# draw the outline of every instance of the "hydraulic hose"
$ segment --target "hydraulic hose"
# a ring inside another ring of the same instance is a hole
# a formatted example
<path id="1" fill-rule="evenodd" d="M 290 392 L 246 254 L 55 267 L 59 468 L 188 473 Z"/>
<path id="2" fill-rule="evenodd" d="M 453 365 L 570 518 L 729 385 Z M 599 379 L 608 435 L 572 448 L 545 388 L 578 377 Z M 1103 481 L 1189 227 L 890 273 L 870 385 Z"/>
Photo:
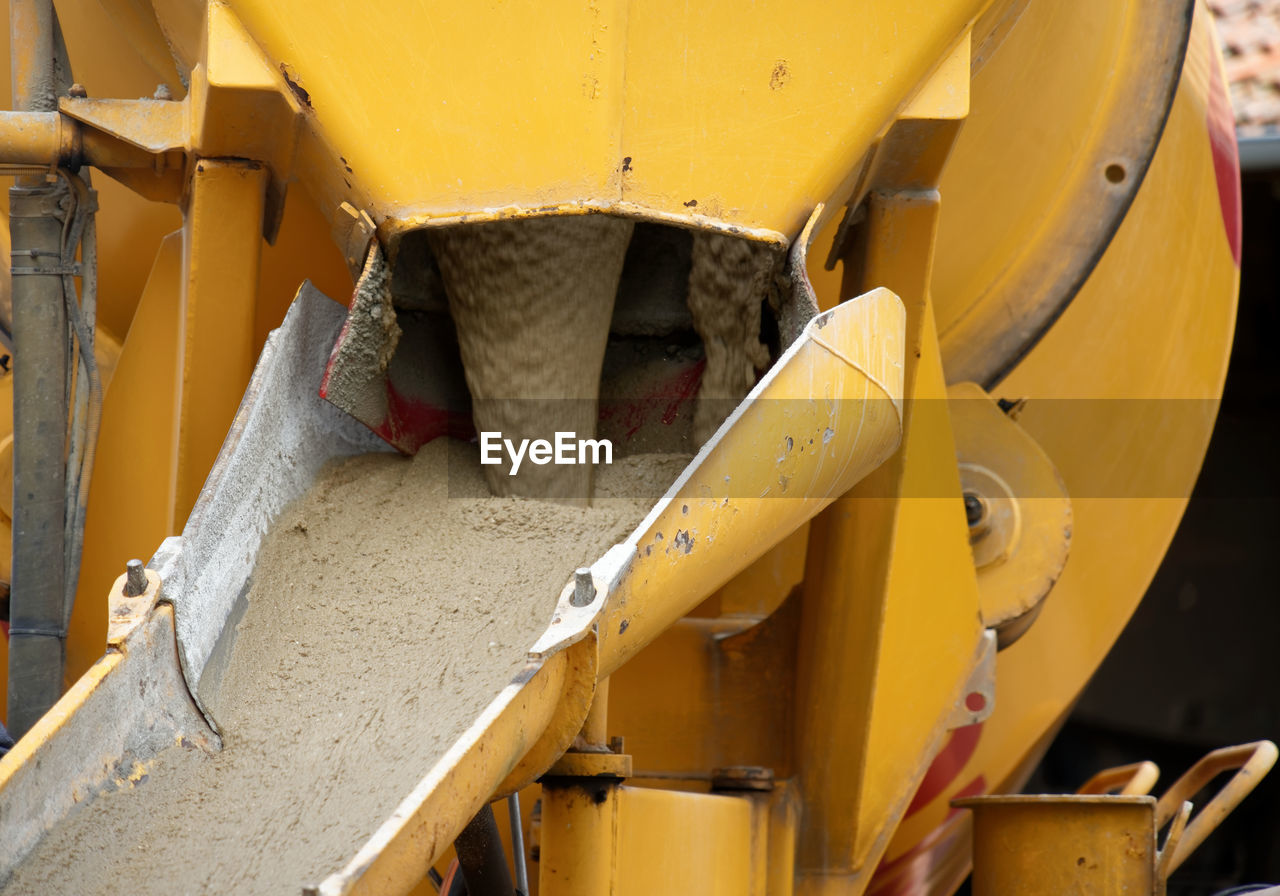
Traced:
<path id="1" fill-rule="evenodd" d="M 74 262 L 77 244 L 81 247 L 81 292 L 77 303 L 74 276 L 68 273 L 63 274 L 63 294 L 75 350 L 69 360 L 69 368 L 78 371 L 71 394 L 72 404 L 71 427 L 67 461 L 65 593 L 64 608 L 64 627 L 69 627 L 78 581 L 89 489 L 101 416 L 101 385 L 94 352 L 97 281 L 96 224 L 96 194 L 89 187 L 88 172 L 85 168 L 80 176 L 64 171 L 58 171 L 76 194 L 75 211 L 69 228 L 64 229 L 63 259 L 65 270 Z"/>

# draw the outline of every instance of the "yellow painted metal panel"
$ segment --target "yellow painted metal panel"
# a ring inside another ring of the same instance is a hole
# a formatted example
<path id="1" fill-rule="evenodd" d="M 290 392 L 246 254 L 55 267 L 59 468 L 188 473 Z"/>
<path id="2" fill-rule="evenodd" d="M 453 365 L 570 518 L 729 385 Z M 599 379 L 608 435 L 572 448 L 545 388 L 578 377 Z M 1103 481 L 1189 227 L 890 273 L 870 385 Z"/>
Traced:
<path id="1" fill-rule="evenodd" d="M 686 618 L 669 627 L 655 642 L 610 676 L 611 692 L 609 735 L 624 735 L 626 748 L 647 776 L 683 780 L 683 789 L 706 789 L 713 768 L 747 766 L 770 768 L 779 779 L 793 774 L 792 732 L 798 603 L 795 599 L 764 622 L 752 625 L 749 619 Z"/>
<path id="2" fill-rule="evenodd" d="M 934 278 L 939 332 L 945 341 L 948 330 L 970 309 L 1017 256 L 1035 245 L 1038 231 L 1056 215 L 1080 213 L 1061 206 L 1071 195 L 1074 179 L 1101 176 L 1100 172 L 1078 170 L 1082 145 L 1109 111 L 1115 57 L 1125 48 L 1125 19 L 1134 12 L 1128 3 L 1092 3 L 1084 15 L 1081 5 L 1038 2 L 1026 4 L 1002 50 L 987 58 L 974 76 L 972 106 L 940 185 L 946 208 L 938 226 L 939 249 Z M 1038 171 L 1055 172 L 1055 177 L 1027 176 L 1031 164 Z M 998 221 L 998 226 L 974 226 L 975 221 Z"/>
<path id="3" fill-rule="evenodd" d="M 271 330 L 280 325 L 304 278 L 308 280 L 323 294 L 345 305 L 349 302 L 353 288 L 352 277 L 340 251 L 330 238 L 328 225 L 308 193 L 298 185 L 288 191 L 282 224 L 273 245 L 264 246 L 258 283 L 253 332 L 253 352 L 256 357 Z"/>
<path id="4" fill-rule="evenodd" d="M 325 171 L 307 173 L 327 177 L 343 172 L 381 215 L 461 213 L 489 206 L 537 206 L 616 195 L 621 158 L 620 137 L 626 6 L 616 2 L 490 2 L 459 4 L 317 4 L 308 0 L 236 0 L 231 6 L 272 58 L 308 96 L 309 119 L 333 153 Z"/>
<path id="5" fill-rule="evenodd" d="M 706 603 L 715 605 L 707 608 L 707 616 L 730 615 L 764 617 L 774 612 L 803 580 L 809 527 L 807 523 L 733 579 L 728 582 Z"/>
<path id="6" fill-rule="evenodd" d="M 766 880 L 754 870 L 763 870 L 775 829 L 784 853 L 786 833 L 794 832 L 794 815 L 785 802 L 774 808 L 767 793 L 756 799 L 619 786 L 618 781 L 586 778 L 556 778 L 544 783 L 538 889 L 541 896 L 642 896 L 662 892 L 698 893 L 710 896 L 744 896 L 762 892 Z"/>
<path id="7" fill-rule="evenodd" d="M 1162 142 L 1134 206 L 1096 270 L 1051 331 L 1008 378 L 992 391 L 999 397 L 1030 399 L 1017 422 L 1038 442 L 1058 468 L 1072 498 L 1074 521 L 1070 559 L 1037 621 L 1023 639 L 998 656 L 996 710 L 983 727 L 975 749 L 936 798 L 904 821 L 887 856 L 903 856 L 946 818 L 949 798 L 962 789 L 980 785 L 989 793 L 1017 785 L 1028 755 L 1034 756 L 1115 641 L 1154 574 L 1180 520 L 1212 431 L 1234 328 L 1239 273 L 1228 242 L 1206 125 L 1209 67 L 1217 57 L 1206 22 L 1198 19 L 1181 85 Z"/>
<path id="8" fill-rule="evenodd" d="M 817 3 L 630 4 L 622 1 L 402 6 L 234 0 L 229 6 L 302 98 L 310 134 L 300 152 L 302 175 L 334 208 L 345 198 L 400 227 L 434 218 L 583 206 L 756 229 L 760 235 L 796 234 L 814 206 L 844 189 L 855 162 L 958 40 L 985 3 L 979 0 L 840 6 Z"/>
<path id="9" fill-rule="evenodd" d="M 699 893 L 708 896 L 744 896 L 751 891 L 753 829 L 751 803 L 744 798 L 623 787 L 619 791 L 618 840 L 613 892 L 618 896 L 646 896 L 662 892 Z"/>
<path id="10" fill-rule="evenodd" d="M 601 674 L 613 671 L 652 639 L 877 466 L 895 449 L 900 434 L 904 312 L 896 295 L 885 289 L 876 289 L 811 322 L 804 333 L 733 414 L 625 544 L 634 553 L 612 583 L 599 621 Z M 566 634 L 584 620 L 562 601 L 559 614 L 566 618 Z"/>
<path id="11" fill-rule="evenodd" d="M 557 782 L 547 782 L 543 789 L 543 808 L 538 882 L 540 894 L 547 896 L 591 896 L 614 893 L 617 854 L 619 850 L 619 788 L 616 780 L 594 781 L 579 779 L 563 779 Z"/>
<path id="12" fill-rule="evenodd" d="M 624 148 L 631 161 L 623 198 L 638 206 L 677 210 L 695 201 L 695 213 L 788 234 L 797 233 L 814 205 L 831 197 L 896 110 L 961 37 L 982 3 L 758 3 L 747 6 L 729 1 L 678 5 L 635 4 L 630 15 Z"/>
<path id="13" fill-rule="evenodd" d="M 107 628 L 107 585 L 119 574 L 128 558 L 149 558 L 160 541 L 177 530 L 173 516 L 178 398 L 176 385 L 182 324 L 180 299 L 182 253 L 181 234 L 173 233 L 162 244 L 141 299 L 115 373 L 104 394 L 102 420 L 86 518 L 85 537 L 77 602 L 68 643 L 68 675 L 72 681 L 84 664 L 101 655 Z"/>
<path id="14" fill-rule="evenodd" d="M 943 737 L 977 657 L 982 626 L 950 426 L 942 399 L 947 395 L 926 287 L 937 203 L 936 195 L 875 196 L 867 225 L 876 239 L 864 270 L 867 282 L 892 282 L 903 292 L 908 312 L 907 416 L 901 450 L 813 522 L 800 654 L 801 676 L 797 697 L 800 779 L 806 807 L 797 861 L 802 892 L 856 892 L 864 885 Z M 840 695 L 833 703 L 823 699 L 834 692 Z"/>

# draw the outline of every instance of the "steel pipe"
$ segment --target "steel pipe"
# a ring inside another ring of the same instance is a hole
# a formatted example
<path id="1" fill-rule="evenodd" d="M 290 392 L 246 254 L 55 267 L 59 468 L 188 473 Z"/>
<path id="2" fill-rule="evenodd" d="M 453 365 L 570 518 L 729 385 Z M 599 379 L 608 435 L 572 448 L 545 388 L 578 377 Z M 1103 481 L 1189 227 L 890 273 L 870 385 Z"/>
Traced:
<path id="1" fill-rule="evenodd" d="M 60 114 L 56 112 L 24 112 L 6 111 L 0 113 L 0 163 L 24 165 L 54 165 L 61 164 L 63 157 L 73 147 L 64 147 L 64 131 Z M 66 128 L 68 135 L 76 134 L 76 128 Z"/>
<path id="2" fill-rule="evenodd" d="M 10 18 L 12 97 L 15 110 L 34 112 L 54 112 L 57 107 L 57 85 L 59 78 L 59 52 L 61 41 L 52 0 L 10 0 L 9 9 Z"/>
<path id="3" fill-rule="evenodd" d="M 0 164 L 47 167 L 61 167 L 74 171 L 88 164 L 102 169 L 123 168 L 156 168 L 165 162 L 164 154 L 154 154 L 110 133 L 83 124 L 71 116 L 56 112 L 24 112 L 0 111 Z"/>
<path id="4" fill-rule="evenodd" d="M 13 265 L 12 288 L 14 351 L 13 540 L 11 583 L 8 700 L 8 727 L 15 738 L 22 736 L 60 697 L 65 657 L 65 533 L 66 471 L 64 460 L 68 416 L 67 321 L 61 266 L 62 223 L 56 215 L 65 190 L 58 184 L 13 187 L 10 191 L 10 222 Z"/>
<path id="5" fill-rule="evenodd" d="M 456 838 L 455 844 L 460 870 L 466 882 L 469 896 L 513 896 L 514 888 L 491 805 L 486 804 Z"/>

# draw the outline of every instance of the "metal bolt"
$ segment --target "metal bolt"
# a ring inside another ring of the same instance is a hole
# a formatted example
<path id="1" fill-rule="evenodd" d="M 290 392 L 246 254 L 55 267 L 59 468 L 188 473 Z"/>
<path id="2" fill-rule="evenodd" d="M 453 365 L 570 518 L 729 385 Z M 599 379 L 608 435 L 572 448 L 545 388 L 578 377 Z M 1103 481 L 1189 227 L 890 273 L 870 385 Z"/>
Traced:
<path id="1" fill-rule="evenodd" d="M 967 522 L 970 528 L 977 527 L 985 518 L 987 511 L 987 505 L 981 496 L 973 492 L 965 492 L 963 497 Z"/>
<path id="2" fill-rule="evenodd" d="M 156 88 L 153 94 L 153 99 L 161 101 L 169 101 L 173 99 L 173 94 L 167 83 L 161 83 Z"/>
<path id="3" fill-rule="evenodd" d="M 75 98 L 87 98 L 87 91 L 85 87 L 78 83 L 74 83 L 67 89 L 68 96 Z"/>
<path id="4" fill-rule="evenodd" d="M 137 559 L 130 559 L 126 565 L 126 581 L 124 587 L 124 595 L 130 597 L 136 597 L 144 593 L 149 586 L 142 562 Z"/>
<path id="5" fill-rule="evenodd" d="M 574 590 L 570 600 L 571 605 L 577 607 L 586 607 L 595 599 L 596 591 L 590 569 L 583 567 L 574 571 Z"/>

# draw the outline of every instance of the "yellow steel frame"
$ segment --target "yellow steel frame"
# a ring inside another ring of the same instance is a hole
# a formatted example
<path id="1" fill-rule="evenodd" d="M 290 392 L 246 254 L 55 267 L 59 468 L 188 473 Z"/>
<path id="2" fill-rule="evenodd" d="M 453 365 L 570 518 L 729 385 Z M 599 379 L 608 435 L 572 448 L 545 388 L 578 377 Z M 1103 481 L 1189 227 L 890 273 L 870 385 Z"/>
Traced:
<path id="1" fill-rule="evenodd" d="M 310 3 L 237 0 L 230 5 L 271 60 L 307 95 L 307 126 L 299 151 L 301 174 L 334 209 L 347 196 L 390 230 L 492 210 L 496 215 L 591 207 L 712 226 L 748 228 L 778 238 L 799 232 L 814 204 L 838 191 L 864 150 L 985 5 L 981 0 L 857 5 L 836 10 L 818 2 L 703 3 L 693 7 L 600 0 L 590 3 L 520 3 L 478 7 L 334 6 L 321 17 Z M 329 67 L 316 61 L 343 57 L 369 60 L 370 64 Z M 564 121 L 574 121 L 573 140 L 560 139 Z M 538 58 L 535 74 L 524 68 L 532 47 Z M 452 37 L 456 34 L 484 35 L 481 45 Z M 160 6 L 162 25 L 178 10 Z M 420 164 L 429 145 L 432 163 Z"/>
<path id="2" fill-rule="evenodd" d="M 127 158 L 148 161 L 145 169 L 112 168 L 119 180 L 98 177 L 100 272 L 97 342 L 104 405 L 88 511 L 80 583 L 68 641 L 67 685 L 74 683 L 100 656 L 106 631 L 106 588 L 120 571 L 121 558 L 149 555 L 164 537 L 179 531 L 237 406 L 248 371 L 268 332 L 278 324 L 301 279 L 309 278 L 331 295 L 344 296 L 352 283 L 342 256 L 329 241 L 330 226 L 305 191 L 292 191 L 285 202 L 278 178 L 268 183 L 263 200 L 260 186 L 224 195 L 221 186 L 194 201 L 184 180 L 188 166 L 171 152 L 137 153 Z M 159 54 L 147 50 L 145 40 L 132 42 L 141 55 L 103 50 L 102 36 L 121 28 L 132 34 L 139 21 L 133 8 L 107 11 L 94 0 L 57 3 L 77 77 L 99 96 L 135 97 L 152 93 L 159 79 L 180 99 L 185 90 L 172 70 L 172 57 L 161 41 Z M 191 102 L 101 101 L 91 98 L 63 101 L 64 131 L 78 121 L 103 122 L 133 135 L 138 143 L 187 152 Z M 207 165 L 251 168 L 226 134 L 230 125 L 264 143 L 261 115 L 245 111 L 243 82 L 260 85 L 264 72 L 241 33 L 239 39 L 223 40 L 233 58 L 222 64 L 215 53 L 215 89 L 234 90 L 242 99 L 216 106 L 229 119 L 221 138 L 238 160 L 208 160 Z M 0 375 L 0 428 L 8 432 L 8 378 Z M 206 271 L 189 296 L 183 268 L 193 262 Z M 279 228 L 272 246 L 256 238 L 275 216 Z M 283 93 L 257 97 L 265 109 L 279 111 Z M 8 649 L 0 638 L 0 682 L 5 676 Z M 0 68 L 0 91 L 8 93 L 9 66 Z M 8 537 L 0 547 L 0 568 L 8 568 Z M 8 228 L 0 226 L 0 248 L 8 255 Z M 219 16 L 215 8 L 215 30 L 237 27 Z M 6 438 L 0 438 L 0 468 L 7 464 Z M 89 138 L 89 147 L 111 144 L 105 136 Z M 189 402 L 184 415 L 179 391 L 185 386 Z M 0 46 L 7 53 L 8 32 L 0 28 Z M 271 164 L 277 157 L 261 149 L 255 150 Z M 212 92 L 198 82 L 196 87 L 206 99 Z M 120 513 L 127 513 L 130 525 L 120 526 Z M 196 322 L 197 306 L 208 319 Z M 117 160 L 128 150 L 112 149 Z M 204 181 L 191 169 L 191 182 Z M 157 177 L 156 166 L 172 174 Z M 0 714 L 6 696 L 0 687 Z"/>
<path id="3" fill-rule="evenodd" d="M 1057 324 L 997 390 L 1002 398 L 1029 398 L 1018 422 L 1054 461 L 1072 497 L 1074 519 L 1070 558 L 1039 618 L 1022 640 L 1000 655 L 996 676 L 997 707 L 974 747 L 936 797 L 904 821 L 887 855 L 906 867 L 919 844 L 949 816 L 948 800 L 981 778 L 988 792 L 1005 792 L 1020 785 L 1056 727 L 1122 629 L 1150 581 L 1181 517 L 1212 429 L 1235 321 L 1235 298 L 1239 275 L 1224 228 L 1206 126 L 1210 66 L 1218 64 L 1207 15 L 1199 10 L 1180 86 L 1160 146 L 1139 196 L 1105 256 Z M 944 175 L 942 190 L 946 192 L 953 168 Z"/>
<path id="4" fill-rule="evenodd" d="M 162 242 L 149 275 L 131 273 L 132 295 L 104 306 L 103 325 L 125 344 L 107 399 L 86 544 L 70 676 L 102 651 L 104 585 L 129 554 L 143 554 L 182 524 L 235 410 L 259 344 L 323 243 L 322 277 L 337 296 L 349 287 L 346 256 L 372 238 L 392 244 L 407 228 L 513 215 L 605 211 L 783 241 L 841 246 L 835 274 L 810 269 L 821 307 L 886 286 L 906 307 L 902 448 L 808 525 L 811 512 L 752 521 L 741 541 L 780 542 L 770 555 L 723 555 L 707 568 L 661 569 L 649 589 L 589 611 L 577 640 L 548 641 L 530 677 L 509 688 L 419 787 L 417 810 L 398 830 L 380 832 L 321 892 L 404 892 L 444 851 L 459 827 L 489 798 L 546 773 L 581 729 L 593 700 L 631 744 L 635 775 L 624 784 L 561 776 L 543 790 L 542 892 L 638 892 L 674 880 L 718 893 L 874 892 L 877 867 L 908 867 L 945 828 L 950 798 L 976 782 L 989 791 L 1015 786 L 1122 626 L 1161 556 L 1184 504 L 1183 497 L 1078 498 L 1071 560 L 1035 626 L 994 665 L 961 502 L 951 419 L 925 410 L 944 399 L 968 261 L 1008 257 L 1020 244 L 979 252 L 972 241 L 1025 211 L 964 187 L 1006 173 L 981 152 L 990 130 L 967 142 L 974 23 L 987 3 L 758 4 L 749 14 L 721 2 L 690 8 L 608 2 L 426 8 L 238 0 L 200 4 L 157 2 L 154 23 L 127 0 L 104 0 L 139 51 L 112 94 L 129 97 L 159 67 L 181 100 L 63 100 L 59 111 L 5 120 L 9 161 L 93 163 L 141 195 L 177 205 L 184 225 Z M 1185 496 L 1201 459 L 1224 375 L 1238 273 L 1222 231 L 1204 118 L 1213 52 L 1198 18 L 1189 62 L 1147 183 L 1107 254 L 1056 326 L 1001 384 L 998 395 L 1030 399 L 1017 423 L 1044 449 L 1074 494 L 1094 495 L 1143 475 L 1154 445 Z M 1038 403 L 1049 396 L 1207 399 L 1206 412 L 1172 438 L 1156 404 L 1135 419 L 1076 421 Z M 982 721 L 981 737 L 950 778 L 922 805 L 909 804 L 953 730 Z M 775 771 L 772 790 L 708 794 L 713 768 L 761 764 Z M 1031 3 L 1020 24 L 1040 40 L 1006 44 L 1024 65 L 1053 31 L 1050 4 Z M 839 238 L 824 201 L 864 203 L 865 221 Z M 92 3 L 60 3 L 73 47 L 93 21 Z M 153 238 L 173 226 L 174 214 L 138 204 Z M 999 703 L 975 711 L 965 697 L 990 691 L 992 673 Z M 1090 103 L 1087 90 L 1065 103 L 1078 118 Z M 1166 197 L 1191 197 L 1171 219 Z M 1018 21 L 1026 4 L 994 4 Z M 686 848 L 695 833 L 718 848 Z"/>

